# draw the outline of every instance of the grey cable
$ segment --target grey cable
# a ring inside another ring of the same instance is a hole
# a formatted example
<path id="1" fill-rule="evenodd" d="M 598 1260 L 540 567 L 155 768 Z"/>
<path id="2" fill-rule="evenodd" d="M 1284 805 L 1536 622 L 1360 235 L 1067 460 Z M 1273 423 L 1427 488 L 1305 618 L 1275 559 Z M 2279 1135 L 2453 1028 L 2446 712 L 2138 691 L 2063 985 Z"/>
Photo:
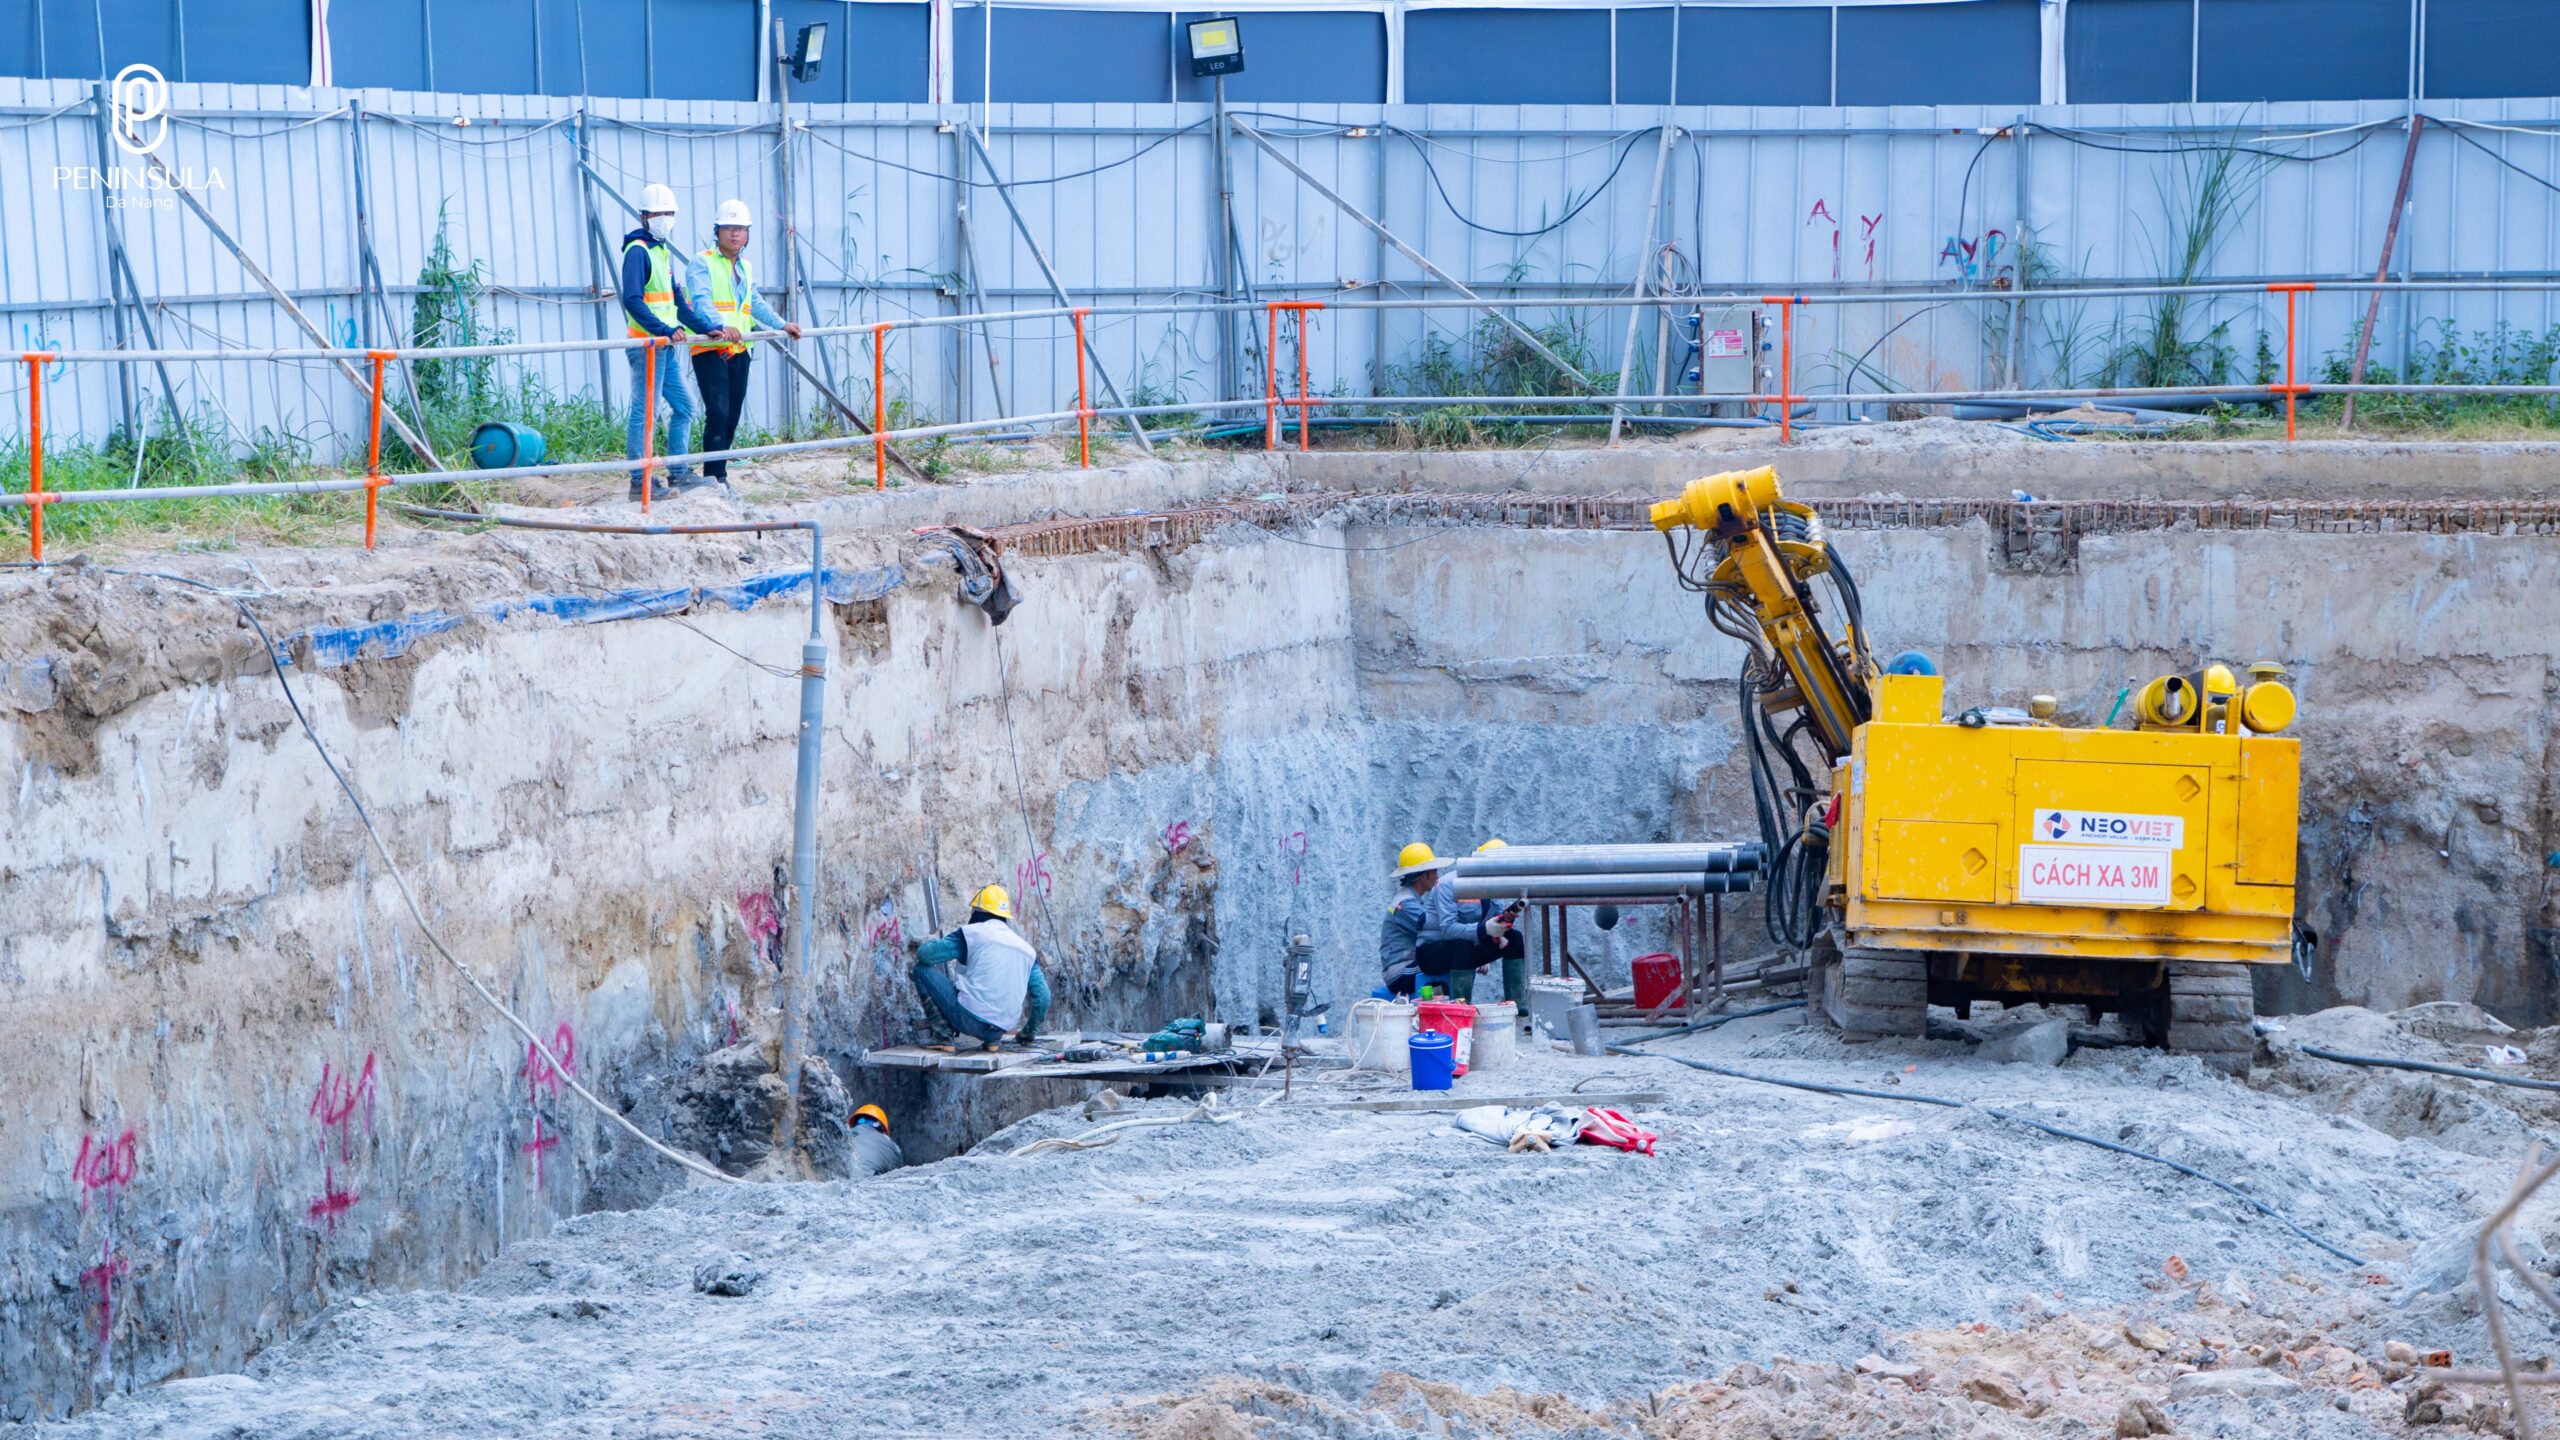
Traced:
<path id="1" fill-rule="evenodd" d="M 2167 1157 L 2066 1129 L 1999 1107 L 1981 1106 L 1983 1114 L 2057 1137 L 2081 1142 L 2112 1153 L 2150 1161 L 2215 1186 L 2319 1248 L 2357 1267 L 2367 1262 L 2323 1238 L 2229 1182 Z M 1804 1091 L 1963 1110 L 1976 1108 L 1970 1102 L 1915 1092 L 1894 1092 L 1778 1077 L 1739 1070 L 1681 1056 L 1657 1054 L 1614 1043 L 1606 1047 L 1613 1054 L 1663 1059 L 1720 1076 Z"/>
<path id="2" fill-rule="evenodd" d="M 2308 1045 L 2293 1047 L 2297 1052 L 2341 1064 L 2405 1070 L 2464 1078 L 2541 1091 L 2560 1092 L 2560 1083 L 2521 1076 L 2509 1076 L 2487 1071 L 2444 1064 L 2391 1057 L 2356 1055 Z"/>

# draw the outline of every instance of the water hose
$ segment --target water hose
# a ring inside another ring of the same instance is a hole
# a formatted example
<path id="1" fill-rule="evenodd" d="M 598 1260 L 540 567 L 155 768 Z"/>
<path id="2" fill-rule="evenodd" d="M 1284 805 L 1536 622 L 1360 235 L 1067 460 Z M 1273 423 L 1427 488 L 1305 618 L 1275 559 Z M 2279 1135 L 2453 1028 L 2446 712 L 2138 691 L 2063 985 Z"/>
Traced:
<path id="1" fill-rule="evenodd" d="M 2560 1082 L 2497 1074 L 2493 1072 L 2438 1063 L 2389 1057 L 2356 1055 L 2308 1045 L 2292 1047 L 2295 1052 L 2338 1063 L 2359 1066 L 2407 1070 L 2483 1081 L 2521 1088 L 2550 1092 L 2560 1092 Z"/>

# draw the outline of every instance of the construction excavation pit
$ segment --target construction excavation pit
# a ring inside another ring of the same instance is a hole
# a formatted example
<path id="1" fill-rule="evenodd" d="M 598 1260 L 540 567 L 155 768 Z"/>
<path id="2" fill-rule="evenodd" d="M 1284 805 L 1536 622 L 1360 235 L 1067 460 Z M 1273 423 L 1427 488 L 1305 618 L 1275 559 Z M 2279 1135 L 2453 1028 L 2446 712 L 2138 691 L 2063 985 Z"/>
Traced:
<path id="1" fill-rule="evenodd" d="M 65 544 L 0 583 L 0 1434 L 34 1437 L 867 1436 L 1324 1437 L 2375 1436 L 2560 1433 L 2560 1193 L 2540 1186 L 2560 1140 L 2555 694 L 2560 687 L 2560 452 L 2538 442 L 2071 445 L 1929 421 L 1529 449 L 1209 451 L 813 496 L 786 456 L 652 506 L 511 504 L 385 524 L 378 549 Z"/>

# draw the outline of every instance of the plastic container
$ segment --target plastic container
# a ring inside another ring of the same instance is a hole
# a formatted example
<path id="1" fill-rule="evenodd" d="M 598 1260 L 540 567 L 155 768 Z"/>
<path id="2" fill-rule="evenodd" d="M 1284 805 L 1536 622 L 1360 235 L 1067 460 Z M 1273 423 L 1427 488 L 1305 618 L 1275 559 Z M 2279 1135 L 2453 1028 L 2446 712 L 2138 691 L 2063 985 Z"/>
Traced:
<path id="1" fill-rule="evenodd" d="M 1552 1041 L 1568 1036 L 1568 1014 L 1583 998 L 1584 988 L 1579 981 L 1571 978 L 1538 976 L 1529 980 L 1529 1019 L 1532 1035 Z"/>
<path id="2" fill-rule="evenodd" d="M 469 448 L 476 468 L 493 469 L 538 465 L 544 462 L 547 447 L 543 435 L 531 427 L 515 423 L 494 421 L 482 424 L 474 431 Z"/>
<path id="3" fill-rule="evenodd" d="M 1355 1069 L 1401 1074 L 1410 1072 L 1410 1052 L 1404 1042 L 1415 1033 L 1415 1005 L 1401 1001 L 1372 999 L 1357 1002 L 1352 1009 L 1346 1038 L 1351 1062 Z"/>
<path id="4" fill-rule="evenodd" d="M 1516 1047 L 1518 1008 L 1515 1004 L 1506 1001 L 1478 1005 L 1471 1030 L 1472 1038 L 1470 1065 L 1475 1070 L 1494 1070 L 1512 1063 Z"/>
<path id="5" fill-rule="evenodd" d="M 1679 995 L 1681 984 L 1681 968 L 1677 957 L 1667 951 L 1636 957 L 1630 964 L 1633 981 L 1633 1003 L 1639 1011 L 1649 1011 L 1671 999 L 1673 1010 L 1682 1009 L 1682 1002 L 1674 997 Z"/>
<path id="6" fill-rule="evenodd" d="M 1454 1048 L 1454 1075 L 1463 1076 L 1468 1073 L 1471 1064 L 1472 1028 L 1477 1008 L 1466 1002 L 1427 999 L 1417 1005 L 1417 1031 L 1436 1031 L 1451 1036 Z"/>
<path id="7" fill-rule="evenodd" d="M 1420 1091 L 1445 1091 L 1451 1089 L 1459 1067 L 1455 1063 L 1455 1038 L 1447 1033 L 1436 1031 L 1423 1031 L 1410 1036 L 1406 1043 L 1409 1052 L 1412 1089 Z"/>

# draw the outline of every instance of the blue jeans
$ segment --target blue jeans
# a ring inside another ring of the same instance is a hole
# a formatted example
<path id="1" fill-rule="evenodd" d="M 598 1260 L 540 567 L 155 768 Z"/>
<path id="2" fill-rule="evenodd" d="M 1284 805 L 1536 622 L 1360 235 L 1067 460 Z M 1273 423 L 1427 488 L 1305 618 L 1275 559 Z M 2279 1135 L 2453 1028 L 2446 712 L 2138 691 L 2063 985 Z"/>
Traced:
<path id="1" fill-rule="evenodd" d="M 1009 1034 L 974 1014 L 959 1002 L 948 963 L 918 963 L 910 973 L 918 991 L 949 1026 L 960 1033 L 990 1043 L 1004 1039 Z M 1051 996 L 1041 968 L 1035 963 L 1029 971 L 1022 1028 L 1024 1035 L 1036 1035 L 1050 1008 Z"/>
<path id="2" fill-rule="evenodd" d="M 687 366 L 678 346 L 660 348 L 656 360 L 656 384 L 668 410 L 668 441 L 653 452 L 661 458 L 672 458 L 688 452 L 697 408 L 683 376 Z M 641 455 L 644 435 L 654 421 L 654 408 L 645 392 L 648 349 L 635 348 L 628 351 L 632 400 L 626 427 L 626 455 L 637 460 Z M 635 468 L 630 475 L 635 484 L 641 479 L 641 472 Z"/>

